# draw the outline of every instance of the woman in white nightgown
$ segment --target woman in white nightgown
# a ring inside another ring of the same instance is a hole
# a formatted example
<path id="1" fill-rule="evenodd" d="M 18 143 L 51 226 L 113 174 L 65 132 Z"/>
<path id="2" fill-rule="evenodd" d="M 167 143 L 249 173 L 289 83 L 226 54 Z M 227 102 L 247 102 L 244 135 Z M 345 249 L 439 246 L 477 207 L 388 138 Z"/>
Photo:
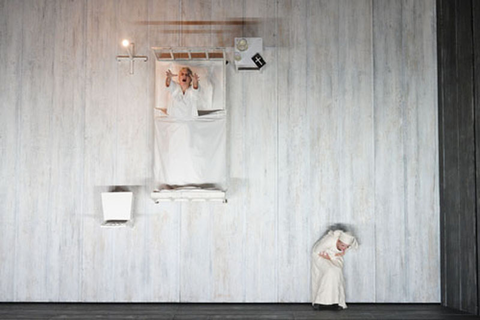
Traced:
<path id="1" fill-rule="evenodd" d="M 347 250 L 351 248 L 357 248 L 358 244 L 354 236 L 347 232 L 339 230 L 330 231 L 315 244 L 312 251 L 312 260 L 311 277 L 312 283 L 311 287 L 312 291 L 312 306 L 316 309 L 322 309 L 339 310 L 347 308 L 345 301 L 345 282 L 343 274 L 344 256 Z"/>

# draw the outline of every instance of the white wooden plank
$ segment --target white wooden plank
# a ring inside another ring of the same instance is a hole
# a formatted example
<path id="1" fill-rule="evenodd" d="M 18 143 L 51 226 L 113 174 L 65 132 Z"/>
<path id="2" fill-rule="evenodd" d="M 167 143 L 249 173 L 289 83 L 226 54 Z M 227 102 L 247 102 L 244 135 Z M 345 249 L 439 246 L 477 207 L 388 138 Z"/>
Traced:
<path id="1" fill-rule="evenodd" d="M 212 206 L 220 204 L 216 204 L 205 202 L 190 202 L 180 204 L 182 207 L 181 217 L 180 246 L 180 290 L 179 302 L 212 302 L 212 290 L 213 284 L 212 263 L 212 252 L 213 248 L 212 239 Z"/>
<path id="2" fill-rule="evenodd" d="M 154 59 L 146 62 L 138 61 L 134 63 L 134 73 L 130 75 L 130 62 L 122 62 L 117 64 L 117 85 L 116 128 L 115 180 L 117 185 L 125 186 L 128 190 L 134 191 L 133 217 L 134 229 L 124 229 L 115 232 L 114 241 L 117 250 L 112 262 L 115 266 L 113 276 L 115 280 L 114 287 L 114 301 L 145 301 L 146 294 L 143 288 L 148 284 L 148 280 L 144 277 L 144 264 L 149 252 L 136 249 L 144 246 L 144 240 L 143 235 L 148 221 L 140 216 L 139 212 L 144 212 L 149 193 L 146 189 L 147 183 L 147 169 L 151 164 L 150 149 L 148 145 L 148 139 L 151 134 L 150 128 L 152 99 L 153 95 L 149 94 L 152 71 L 154 67 Z M 129 0 L 116 1 L 117 9 L 116 17 L 117 51 L 119 55 L 128 54 L 120 43 L 124 38 L 134 43 L 134 55 L 149 56 L 147 25 L 138 22 L 148 20 L 148 0 L 136 1 L 134 7 Z"/>
<path id="3" fill-rule="evenodd" d="M 84 114 L 85 98 L 85 41 L 86 1 L 67 2 L 62 1 L 55 3 L 56 11 L 53 75 L 54 82 L 53 101 L 50 112 L 52 117 L 51 130 L 49 141 L 49 151 L 52 155 L 49 191 L 49 213 L 51 217 L 44 237 L 48 244 L 48 250 L 45 258 L 48 269 L 46 276 L 46 284 L 45 297 L 52 301 L 77 301 L 80 296 L 80 278 L 81 234 L 81 213 L 82 205 L 81 200 L 83 173 Z"/>
<path id="4" fill-rule="evenodd" d="M 212 266 L 213 262 L 212 257 L 213 246 L 212 239 L 212 203 L 187 203 L 182 205 L 180 239 L 180 302 L 191 302 L 195 301 L 208 302 L 213 301 L 212 296 L 213 277 Z M 212 45 L 211 30 L 211 24 L 190 24 L 194 21 L 211 21 L 212 13 L 212 4 L 210 0 L 201 0 L 199 1 L 187 0 L 181 2 L 181 20 L 183 23 L 181 27 L 181 46 L 207 47 Z"/>
<path id="5" fill-rule="evenodd" d="M 145 218 L 148 222 L 147 226 L 144 230 L 144 235 L 145 240 L 142 249 L 149 253 L 145 256 L 144 275 L 145 279 L 149 283 L 143 288 L 147 292 L 146 301 L 154 302 L 158 301 L 169 302 L 180 302 L 180 275 L 179 264 L 180 254 L 179 250 L 180 236 L 180 227 L 181 209 L 178 203 L 163 203 L 159 205 L 155 205 L 155 211 L 150 212 Z"/>
<path id="6" fill-rule="evenodd" d="M 149 18 L 148 23 L 149 42 L 151 47 L 171 47 L 180 46 L 180 37 L 181 27 L 177 24 L 181 19 L 181 3 L 177 0 L 149 0 Z"/>
<path id="7" fill-rule="evenodd" d="M 233 47 L 234 43 L 234 38 L 241 36 L 245 21 L 242 21 L 244 2 L 243 0 L 212 0 L 212 10 L 211 45 L 215 47 Z"/>
<path id="8" fill-rule="evenodd" d="M 216 302 L 233 302 L 244 301 L 244 270 L 243 266 L 244 256 L 244 231 L 243 227 L 244 217 L 244 208 L 242 198 L 245 189 L 239 186 L 245 183 L 243 167 L 244 151 L 244 115 L 242 105 L 242 77 L 235 73 L 231 63 L 227 68 L 227 104 L 226 108 L 228 120 L 227 129 L 227 163 L 230 174 L 228 178 L 229 182 L 227 195 L 228 203 L 223 205 L 216 205 L 212 207 L 212 241 L 213 245 L 212 252 L 212 269 L 213 275 L 212 300 Z M 226 1 L 221 0 L 212 2 L 212 20 L 229 22 L 242 16 L 243 8 L 243 1 L 230 0 Z M 237 30 L 239 26 L 217 26 L 212 29 L 212 46 L 232 46 L 234 36 L 233 31 Z M 220 28 L 225 32 L 216 33 Z M 236 37 L 242 33 L 236 33 Z"/>
<path id="9" fill-rule="evenodd" d="M 117 119 L 117 63 L 116 59 L 118 42 L 116 21 L 117 1 L 110 0 L 93 3 L 87 1 L 87 14 L 86 29 L 88 41 L 86 51 L 86 90 L 85 123 L 84 189 L 83 196 L 82 239 L 82 257 L 81 300 L 86 301 L 113 301 L 115 296 L 114 288 L 115 282 L 114 276 L 116 266 L 112 263 L 116 248 L 115 243 L 115 229 L 101 229 L 102 220 L 101 192 L 109 191 L 110 187 L 116 185 Z"/>
<path id="10" fill-rule="evenodd" d="M 277 166 L 276 162 L 277 150 L 277 133 L 276 86 L 274 80 L 276 76 L 276 60 L 275 49 L 267 48 L 266 39 L 275 32 L 268 25 L 261 23 L 254 29 L 258 32 L 254 36 L 264 38 L 264 58 L 268 65 L 263 68 L 261 73 L 246 73 L 242 74 L 244 85 L 245 131 L 245 178 L 247 182 L 245 189 L 245 302 L 256 302 L 277 301 L 278 297 L 277 288 L 278 279 L 277 264 L 277 202 Z M 245 1 L 244 16 L 255 21 L 265 21 L 276 15 L 276 3 L 269 1 Z M 249 32 L 246 27 L 244 31 L 244 36 L 252 36 Z"/>
<path id="11" fill-rule="evenodd" d="M 264 48 L 264 57 L 268 64 L 260 73 L 249 73 L 241 74 L 244 78 L 245 138 L 245 176 L 247 181 L 245 199 L 245 234 L 245 302 L 277 301 L 277 238 L 277 166 L 276 162 L 277 150 L 277 120 L 275 76 L 276 72 L 275 49 Z M 248 7 L 246 15 L 249 16 L 249 12 L 254 12 L 262 16 L 268 16 L 270 9 L 274 11 L 275 7 L 270 7 L 259 1 Z"/>
<path id="12" fill-rule="evenodd" d="M 312 215 L 310 219 L 312 226 L 310 242 L 310 250 L 313 245 L 331 224 L 336 223 L 338 218 L 341 193 L 339 189 L 339 178 L 338 147 L 339 143 L 338 102 L 339 93 L 338 88 L 339 67 L 337 59 L 339 47 L 339 1 L 313 1 L 309 3 L 308 21 L 315 24 L 315 28 L 309 28 L 309 40 L 313 42 L 308 47 L 308 53 L 311 82 L 307 82 L 308 97 L 308 103 L 312 105 L 309 109 L 309 121 L 319 121 L 311 126 L 310 135 L 312 140 L 310 147 L 312 154 L 311 160 L 312 164 L 312 176 L 318 178 L 312 180 L 312 196 L 314 197 L 312 205 Z"/>
<path id="13" fill-rule="evenodd" d="M 268 0 L 245 0 L 244 5 L 244 16 L 246 23 L 243 29 L 243 36 L 248 37 L 262 37 L 264 47 L 272 47 L 276 45 L 276 30 L 277 26 L 276 13 L 276 2 Z"/>
<path id="14" fill-rule="evenodd" d="M 144 235 L 144 251 L 152 253 L 145 257 L 145 263 L 144 267 L 145 277 L 148 283 L 145 287 L 147 292 L 146 301 L 180 302 L 180 232 L 181 206 L 177 203 L 167 203 L 155 204 L 149 199 L 146 203 L 146 209 Z M 181 14 L 181 6 L 179 1 L 174 0 L 154 1 L 149 1 L 148 19 L 148 39 L 150 47 L 159 46 L 180 46 L 180 29 L 164 22 L 179 21 Z M 149 103 L 149 133 L 148 147 L 149 153 L 147 157 L 151 160 L 154 148 L 153 129 L 153 111 L 154 101 Z M 149 84 L 150 92 L 149 96 L 154 99 L 155 70 L 152 65 L 151 78 Z M 153 163 L 151 162 L 147 171 L 150 181 L 153 176 Z M 156 187 L 150 183 L 150 191 Z M 153 64 L 153 56 L 151 55 Z"/>
<path id="15" fill-rule="evenodd" d="M 19 182 L 22 191 L 28 190 L 34 194 L 43 195 L 36 197 L 20 197 L 17 204 L 17 234 L 15 245 L 18 249 L 16 256 L 16 264 L 17 268 L 15 277 L 16 287 L 14 300 L 43 301 L 45 297 L 47 266 L 44 262 L 49 249 L 46 236 L 50 219 L 49 191 L 51 168 L 50 163 L 52 155 L 50 147 L 51 129 L 51 111 L 53 87 L 53 56 L 55 21 L 55 7 L 53 2 L 45 1 L 34 1 L 24 6 L 23 11 L 24 16 L 22 54 L 22 98 L 20 114 L 20 129 L 21 133 L 18 158 Z M 32 266 L 35 266 L 35 272 L 32 272 Z"/>
<path id="16" fill-rule="evenodd" d="M 406 292 L 406 283 L 411 280 L 406 277 L 406 256 L 410 253 L 405 244 L 405 158 L 404 153 L 405 139 L 403 126 L 405 101 L 402 74 L 403 70 L 402 61 L 402 1 L 374 1 L 373 5 L 374 69 L 374 86 L 375 166 L 375 212 L 376 228 L 375 232 L 376 242 L 376 302 L 387 302 L 391 301 L 404 302 L 409 301 Z"/>
<path id="17" fill-rule="evenodd" d="M 22 72 L 21 68 L 22 58 L 23 2 L 0 1 L 0 36 L 7 45 L 0 45 L 0 101 L 0 150 L 1 154 L 0 161 L 0 224 L 2 228 L 0 239 L 0 259 L 2 263 L 0 270 L 0 280 L 2 284 L 0 292 L 0 301 L 13 301 L 15 286 L 15 254 L 18 249 L 15 246 L 15 241 L 17 228 L 16 221 L 16 213 L 18 188 L 21 188 L 18 178 L 17 153 L 21 127 L 19 121 L 22 92 Z"/>
<path id="18" fill-rule="evenodd" d="M 181 41 L 180 46 L 185 47 L 207 47 L 212 46 L 212 33 L 211 35 L 212 25 L 206 22 L 211 21 L 212 4 L 212 0 L 182 0 L 181 3 Z"/>
<path id="19" fill-rule="evenodd" d="M 246 228 L 245 243 L 246 248 L 245 263 L 245 302 L 256 302 L 277 301 L 277 267 L 276 260 L 277 250 L 276 235 L 277 231 L 276 180 L 276 164 L 274 160 L 276 156 L 276 118 L 274 86 L 270 86 L 270 73 L 276 71 L 272 68 L 264 70 L 262 74 L 253 74 L 245 75 L 246 91 L 253 93 L 245 98 L 246 118 L 246 139 L 245 175 L 248 182 L 246 186 L 245 209 Z M 274 56 L 271 51 L 264 51 L 264 57 L 274 65 Z M 255 120 L 262 119 L 261 123 Z"/>
<path id="20" fill-rule="evenodd" d="M 118 93 L 117 116 L 117 136 L 116 169 L 117 183 L 120 185 L 133 186 L 145 184 L 145 168 L 149 163 L 146 155 L 148 147 L 146 137 L 152 133 L 145 130 L 150 119 L 152 96 L 149 91 L 152 73 L 154 66 L 154 58 L 146 62 L 138 61 L 134 62 L 134 75 L 130 74 L 130 63 L 125 61 L 117 64 Z M 147 20 L 148 14 L 148 4 L 146 0 L 139 1 L 132 6 L 130 0 L 117 1 L 118 12 L 116 16 L 117 34 L 116 48 L 119 55 L 126 55 L 127 51 L 121 44 L 122 39 L 127 39 L 135 43 L 135 56 L 149 56 L 151 52 L 148 41 L 148 26 L 135 22 Z"/>
<path id="21" fill-rule="evenodd" d="M 275 49 L 266 48 L 274 45 L 275 25 L 270 24 L 270 18 L 275 17 L 276 11 L 276 3 L 271 1 L 245 1 L 244 8 L 244 16 L 248 24 L 244 27 L 243 35 L 247 37 L 262 37 L 264 42 L 264 57 L 268 65 L 264 67 L 261 73 L 248 73 L 242 74 L 244 85 L 243 89 L 245 114 L 245 164 L 244 168 L 246 182 L 245 189 L 245 250 L 245 275 L 245 302 L 278 301 L 278 276 L 276 259 L 277 255 L 277 190 L 276 186 L 277 178 L 276 151 L 277 145 L 277 131 L 276 86 L 274 80 L 276 76 L 276 60 Z"/>
<path id="22" fill-rule="evenodd" d="M 311 160 L 311 174 L 313 178 L 310 186 L 312 197 L 312 213 L 310 217 L 311 231 L 310 231 L 308 247 L 310 253 L 313 245 L 321 236 L 333 221 L 337 200 L 336 184 L 338 180 L 335 175 L 337 171 L 334 152 L 335 140 L 331 137 L 336 135 L 336 124 L 332 114 L 336 107 L 334 103 L 336 87 L 334 83 L 337 76 L 335 61 L 338 37 L 338 6 L 336 2 L 328 1 L 311 1 L 308 5 L 308 12 L 307 21 L 316 27 L 309 28 L 308 40 L 312 42 L 307 48 L 309 67 L 308 75 L 311 80 L 307 85 L 308 92 L 307 103 L 312 105 L 309 109 L 309 118 L 318 123 L 310 128 L 311 143 L 310 148 L 312 155 Z M 310 302 L 310 289 L 307 294 Z M 312 281 L 308 272 L 308 280 Z M 310 258 L 307 265 L 310 267 Z"/>
<path id="23" fill-rule="evenodd" d="M 278 261 L 283 261 L 277 265 L 278 273 L 278 302 L 308 301 L 310 284 L 308 275 L 310 271 L 309 264 L 309 217 L 311 213 L 312 194 L 311 183 L 311 158 L 309 123 L 309 106 L 307 105 L 308 85 L 313 77 L 307 64 L 307 28 L 311 28 L 312 24 L 307 24 L 307 18 L 309 7 L 306 1 L 283 1 L 278 3 L 278 16 L 279 24 L 277 53 L 278 57 L 277 68 L 278 98 L 278 171 Z"/>
<path id="24" fill-rule="evenodd" d="M 227 72 L 227 114 L 229 118 L 227 126 L 228 137 L 227 142 L 227 165 L 229 169 L 226 211 L 220 215 L 214 214 L 214 237 L 215 249 L 213 253 L 215 258 L 213 269 L 215 280 L 213 295 L 216 301 L 224 297 L 225 301 L 232 301 L 241 302 L 245 301 L 245 274 L 246 248 L 245 244 L 246 234 L 246 207 L 245 202 L 247 181 L 246 176 L 246 164 L 245 159 L 247 155 L 245 122 L 244 91 L 245 82 L 243 77 L 235 72 L 234 67 L 228 67 Z"/>
<path id="25" fill-rule="evenodd" d="M 357 1 L 353 3 L 341 2 L 339 17 L 342 22 L 339 27 L 339 53 L 338 100 L 340 112 L 337 120 L 341 125 L 341 138 L 340 142 L 342 146 L 339 157 L 340 167 L 340 181 L 341 201 L 339 205 L 338 222 L 347 224 L 358 237 L 362 245 L 360 252 L 350 252 L 346 259 L 344 271 L 347 285 L 346 290 L 347 301 L 358 302 L 373 302 L 375 298 L 375 288 L 371 285 L 375 279 L 375 268 L 371 266 L 375 258 L 375 239 L 371 236 L 375 231 L 374 216 L 374 142 L 372 97 L 373 85 L 373 74 L 371 25 L 372 21 L 370 1 Z"/>
<path id="26" fill-rule="evenodd" d="M 243 214 L 242 206 L 233 207 L 229 204 L 239 203 L 238 195 L 232 195 L 227 204 L 214 204 L 212 210 L 212 242 L 213 246 L 212 251 L 212 287 L 211 285 L 212 302 L 242 302 L 244 298 L 244 278 L 245 270 L 243 269 L 244 257 L 244 231 L 243 227 L 244 217 L 236 213 Z"/>
<path id="27" fill-rule="evenodd" d="M 310 149 L 311 155 L 310 162 L 312 179 L 310 188 L 312 197 L 311 214 L 309 218 L 310 227 L 308 249 L 310 253 L 315 242 L 324 234 L 328 227 L 336 223 L 343 222 L 340 207 L 341 198 L 344 190 L 340 190 L 340 158 L 339 153 L 342 149 L 340 138 L 341 134 L 340 120 L 342 119 L 341 106 L 338 99 L 341 94 L 338 85 L 342 70 L 338 60 L 340 47 L 339 41 L 340 27 L 340 2 L 335 1 L 310 1 L 308 7 L 308 14 L 307 21 L 310 26 L 308 38 L 310 42 L 307 48 L 308 60 L 308 75 L 307 92 L 308 114 L 307 123 L 310 128 Z M 308 298 L 311 302 L 310 287 L 308 287 Z M 310 282 L 310 271 L 307 276 Z M 347 265 L 350 257 L 346 257 Z M 310 267 L 310 258 L 307 265 Z"/>
<path id="28" fill-rule="evenodd" d="M 406 190 L 406 248 L 416 248 L 410 251 L 405 258 L 406 262 L 406 278 L 411 280 L 406 283 L 407 295 L 411 301 L 428 302 L 440 302 L 440 289 L 438 285 L 440 277 L 440 259 L 439 224 L 431 221 L 439 221 L 438 158 L 437 125 L 437 88 L 436 58 L 436 47 L 433 41 L 428 40 L 436 38 L 435 1 L 404 1 L 402 11 L 402 32 L 406 35 L 403 41 L 404 51 L 405 115 L 405 124 Z"/>
<path id="29" fill-rule="evenodd" d="M 374 261 L 374 239 L 371 235 L 374 227 L 373 212 L 373 148 L 372 101 L 371 94 L 373 85 L 371 55 L 371 8 L 368 1 L 351 3 L 325 1 L 321 2 L 312 1 L 309 6 L 310 44 L 308 50 L 309 71 L 312 79 L 308 84 L 309 121 L 312 177 L 311 186 L 313 198 L 310 237 L 310 249 L 314 242 L 333 224 L 340 223 L 354 230 L 362 241 L 361 251 L 357 254 L 353 252 L 346 257 L 346 266 L 344 271 L 347 281 L 347 301 L 358 302 L 375 301 L 374 289 L 371 285 L 375 277 L 372 261 Z"/>

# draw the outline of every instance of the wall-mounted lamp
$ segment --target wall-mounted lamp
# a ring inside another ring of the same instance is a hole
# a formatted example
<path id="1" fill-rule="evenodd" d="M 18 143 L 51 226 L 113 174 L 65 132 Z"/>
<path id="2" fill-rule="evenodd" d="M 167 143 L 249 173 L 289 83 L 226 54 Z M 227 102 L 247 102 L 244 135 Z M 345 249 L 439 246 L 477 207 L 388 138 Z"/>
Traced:
<path id="1" fill-rule="evenodd" d="M 127 60 L 130 61 L 130 74 L 134 74 L 134 61 L 137 60 L 145 61 L 145 63 L 148 59 L 148 57 L 146 56 L 135 56 L 135 50 L 134 43 L 131 43 L 128 39 L 127 41 L 126 39 L 122 41 L 122 45 L 127 48 L 128 54 L 128 56 L 122 56 L 124 55 L 118 56 L 116 57 L 117 61 Z"/>

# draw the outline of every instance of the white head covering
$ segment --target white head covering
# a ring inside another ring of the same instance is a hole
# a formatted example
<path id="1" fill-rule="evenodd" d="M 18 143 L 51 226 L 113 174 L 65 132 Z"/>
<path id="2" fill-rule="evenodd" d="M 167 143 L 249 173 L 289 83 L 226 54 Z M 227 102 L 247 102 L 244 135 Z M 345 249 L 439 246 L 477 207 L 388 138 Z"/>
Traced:
<path id="1" fill-rule="evenodd" d="M 355 237 L 349 232 L 345 232 L 341 231 L 338 239 L 342 242 L 348 245 L 352 248 L 357 249 L 358 247 L 358 242 L 357 242 Z"/>

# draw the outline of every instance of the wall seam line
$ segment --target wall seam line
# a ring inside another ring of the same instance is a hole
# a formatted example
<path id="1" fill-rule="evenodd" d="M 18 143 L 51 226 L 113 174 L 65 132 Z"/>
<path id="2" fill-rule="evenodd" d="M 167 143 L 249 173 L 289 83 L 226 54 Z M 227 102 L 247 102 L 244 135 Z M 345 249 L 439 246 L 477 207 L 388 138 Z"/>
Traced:
<path id="1" fill-rule="evenodd" d="M 58 19 L 57 18 L 57 5 L 55 5 L 53 9 L 54 23 L 52 39 L 53 40 L 52 57 L 51 66 L 52 84 L 51 94 L 49 103 L 52 108 L 52 112 L 50 112 L 49 117 L 48 139 L 52 142 L 53 132 L 54 113 L 56 85 L 55 81 L 56 39 L 56 32 Z M 52 170 L 53 156 L 50 152 L 49 158 L 48 179 L 47 202 L 46 206 L 47 208 L 46 212 L 52 212 L 51 208 L 52 206 Z M 52 226 L 51 215 L 48 215 L 46 230 L 47 231 L 46 240 L 46 247 L 45 258 L 47 266 L 49 265 L 50 255 L 49 247 L 52 240 Z M 47 292 L 55 294 L 55 290 L 48 290 L 49 284 L 49 269 L 46 267 L 44 271 L 45 275 L 45 288 Z M 61 278 L 60 283 L 56 284 L 58 289 L 60 289 Z M 52 296 L 46 298 L 52 300 Z M 48 11 L 48 7 L 44 9 Z M 60 294 L 58 290 L 56 294 Z"/>
<path id="2" fill-rule="evenodd" d="M 477 177 L 478 167 L 478 162 L 477 133 L 476 135 L 478 129 L 476 119 L 476 115 L 477 111 L 476 107 L 477 103 L 476 98 L 476 81 L 477 83 L 476 74 L 476 66 L 475 62 L 476 58 L 475 27 L 475 1 L 471 0 L 470 3 L 472 9 L 471 12 L 471 21 L 472 43 L 472 85 L 473 103 L 472 107 L 473 111 L 473 128 L 474 132 L 473 136 L 474 158 L 474 171 Z M 479 206 L 478 199 L 478 179 L 474 179 L 474 184 L 475 188 L 474 193 L 477 200 L 474 202 L 475 210 L 474 218 L 475 236 L 476 240 L 475 244 L 476 248 L 475 265 L 476 269 L 475 275 L 476 297 L 475 314 L 479 315 L 479 299 L 480 291 L 478 279 L 479 271 L 479 246 L 478 248 L 479 240 L 478 215 Z"/>
<path id="3" fill-rule="evenodd" d="M 377 243 L 376 208 L 376 165 L 375 167 L 376 159 L 376 137 L 375 114 L 375 108 L 376 104 L 375 95 L 375 75 L 376 71 L 375 66 L 376 59 L 375 58 L 375 6 L 375 0 L 371 0 L 371 48 L 372 52 L 371 56 L 372 68 L 372 118 L 373 150 L 373 198 L 374 236 L 374 243 Z M 374 303 L 378 302 L 377 291 L 377 266 L 378 260 L 377 253 L 377 248 L 375 245 L 374 250 L 375 261 L 374 266 L 374 275 L 373 279 L 374 283 L 373 287 L 374 289 Z"/>
<path id="4" fill-rule="evenodd" d="M 276 214 L 275 219 L 275 253 L 276 261 L 279 261 L 279 217 L 280 217 L 279 210 L 279 185 L 278 181 L 279 171 L 279 115 L 278 100 L 279 102 L 278 93 L 278 59 L 279 55 L 278 50 L 278 12 L 279 0 L 275 1 L 275 28 L 274 26 L 275 34 L 275 80 L 275 105 L 276 119 L 275 124 L 276 128 L 276 136 L 275 138 L 276 142 L 275 151 L 276 155 L 276 159 L 275 182 L 275 199 L 276 197 L 275 206 L 276 206 L 275 211 Z M 275 263 L 275 296 L 276 302 L 279 302 L 279 272 L 278 263 Z"/>

